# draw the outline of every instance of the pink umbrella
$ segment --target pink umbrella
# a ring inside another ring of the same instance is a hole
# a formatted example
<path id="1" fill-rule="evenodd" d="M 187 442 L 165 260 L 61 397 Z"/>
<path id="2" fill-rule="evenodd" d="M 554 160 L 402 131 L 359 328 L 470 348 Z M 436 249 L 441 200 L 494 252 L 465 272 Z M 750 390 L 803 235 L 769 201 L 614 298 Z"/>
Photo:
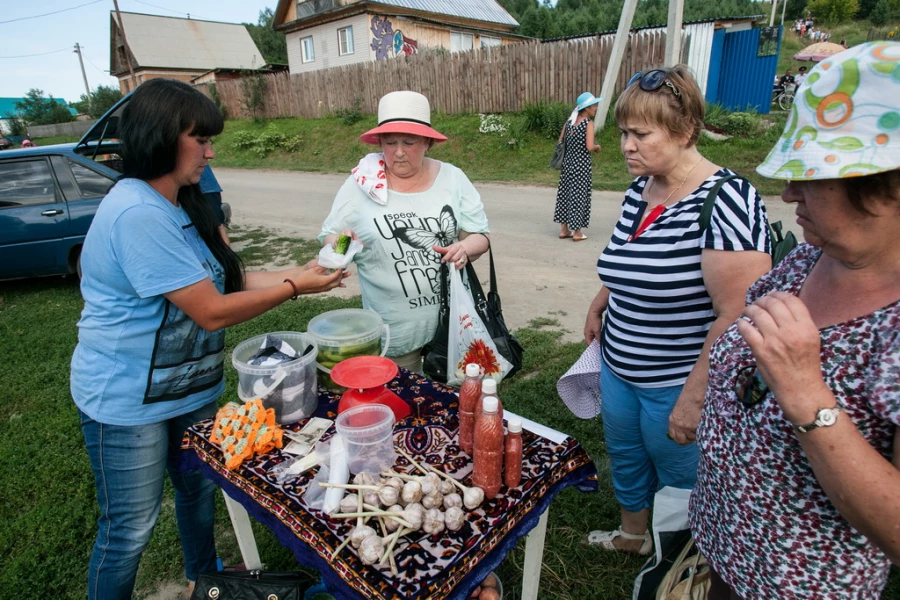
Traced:
<path id="1" fill-rule="evenodd" d="M 817 62 L 831 57 L 847 49 L 847 48 L 839 44 L 830 42 L 819 42 L 808 46 L 793 56 L 793 60 L 800 61 L 810 61 Z"/>

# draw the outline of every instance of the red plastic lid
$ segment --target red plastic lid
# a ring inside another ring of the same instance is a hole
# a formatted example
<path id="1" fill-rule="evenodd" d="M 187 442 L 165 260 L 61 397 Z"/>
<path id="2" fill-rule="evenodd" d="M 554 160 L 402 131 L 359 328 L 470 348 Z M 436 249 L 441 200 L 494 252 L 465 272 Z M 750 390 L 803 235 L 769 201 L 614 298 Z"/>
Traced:
<path id="1" fill-rule="evenodd" d="M 396 363 L 386 357 L 374 356 L 357 356 L 341 361 L 332 368 L 331 377 L 335 383 L 346 388 L 359 389 L 365 389 L 380 386 L 390 381 L 398 375 L 398 369 Z"/>

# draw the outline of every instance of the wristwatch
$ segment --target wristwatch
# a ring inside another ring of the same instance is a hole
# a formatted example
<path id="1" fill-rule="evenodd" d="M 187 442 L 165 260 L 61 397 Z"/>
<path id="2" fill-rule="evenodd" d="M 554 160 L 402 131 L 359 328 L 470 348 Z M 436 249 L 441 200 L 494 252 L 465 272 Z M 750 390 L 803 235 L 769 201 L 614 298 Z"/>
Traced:
<path id="1" fill-rule="evenodd" d="M 821 427 L 829 427 L 834 425 L 837 421 L 838 414 L 844 409 L 839 405 L 832 408 L 824 408 L 819 410 L 816 414 L 816 419 L 811 423 L 800 426 L 793 426 L 794 430 L 800 433 L 806 433 L 814 429 Z"/>

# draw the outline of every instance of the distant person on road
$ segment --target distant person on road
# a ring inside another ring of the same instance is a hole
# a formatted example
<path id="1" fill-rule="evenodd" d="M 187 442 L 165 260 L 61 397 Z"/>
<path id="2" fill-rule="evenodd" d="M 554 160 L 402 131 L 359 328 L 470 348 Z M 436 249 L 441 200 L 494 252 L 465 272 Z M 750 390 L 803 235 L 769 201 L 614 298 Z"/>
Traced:
<path id="1" fill-rule="evenodd" d="M 425 157 L 432 144 L 445 141 L 446 137 L 431 127 L 431 113 L 428 98 L 413 91 L 396 91 L 385 95 L 379 101 L 377 126 L 359 137 L 362 142 L 376 146 L 379 150 L 364 157 L 339 190 L 318 239 L 322 244 L 334 244 L 342 233 L 359 239 L 365 246 L 353 259 L 357 263 L 363 306 L 380 314 L 390 327 L 391 337 L 387 355 L 400 366 L 414 372 L 422 372 L 422 347 L 433 338 L 438 324 L 440 281 L 440 264 L 445 263 L 460 270 L 489 250 L 488 222 L 479 193 L 461 170 L 455 166 Z"/>
<path id="2" fill-rule="evenodd" d="M 202 173 L 199 183 L 201 191 L 205 196 L 209 202 L 214 212 L 219 223 L 218 228 L 219 233 L 225 243 L 230 245 L 230 241 L 225 222 L 225 217 L 222 206 L 222 189 L 211 169 L 208 164 Z"/>
<path id="3" fill-rule="evenodd" d="M 595 142 L 593 119 L 598 109 L 597 104 L 603 99 L 594 97 L 590 92 L 584 92 L 577 98 L 575 107 L 571 115 L 564 124 L 559 137 L 559 141 L 566 140 L 565 151 L 558 187 L 554 216 L 553 221 L 560 224 L 559 239 L 572 238 L 575 243 L 587 239 L 581 230 L 589 227 L 592 189 L 592 165 L 591 152 L 600 152 L 602 146 Z"/>
<path id="4" fill-rule="evenodd" d="M 727 180 L 717 194 L 709 226 L 701 232 L 698 218 L 706 196 L 719 179 L 734 173 L 709 161 L 696 149 L 706 112 L 704 97 L 686 65 L 635 74 L 615 105 L 615 118 L 621 133 L 621 147 L 630 173 L 636 177 L 625 194 L 621 216 L 597 264 L 602 287 L 588 310 L 584 331 L 585 343 L 600 342 L 603 365 L 600 378 L 602 423 L 616 497 L 620 505 L 621 525 L 613 531 L 592 531 L 584 541 L 604 549 L 645 554 L 652 552 L 652 539 L 647 528 L 655 493 L 664 486 L 690 490 L 695 481 L 698 452 L 693 438 L 706 390 L 709 346 L 741 312 L 748 287 L 771 267 L 769 228 L 765 208 L 755 188 L 746 180 Z"/>
<path id="5" fill-rule="evenodd" d="M 800 66 L 797 74 L 794 78 L 794 82 L 797 86 L 801 85 L 806 78 L 807 74 L 807 66 Z"/>
<path id="6" fill-rule="evenodd" d="M 71 362 L 71 387 L 95 480 L 99 509 L 98 530 L 87 573 L 89 600 L 130 600 L 141 556 L 149 541 L 161 507 L 166 471 L 175 490 L 175 513 L 184 556 L 185 573 L 191 587 L 199 574 L 216 570 L 216 551 L 213 537 L 215 485 L 198 470 L 179 471 L 176 465 L 185 428 L 216 413 L 218 399 L 224 392 L 225 327 L 249 320 L 300 294 L 328 291 L 340 285 L 345 275 L 310 264 L 282 271 L 245 273 L 240 260 L 219 235 L 217 220 L 197 184 L 207 163 L 215 156 L 209 139 L 223 130 L 222 114 L 208 98 L 187 84 L 169 79 L 153 79 L 137 87 L 119 122 L 124 173 L 101 203 L 83 244 L 81 292 L 85 303 L 78 325 L 78 343 Z"/>
<path id="7" fill-rule="evenodd" d="M 36 145 L 34 142 L 27 138 L 26 138 L 22 141 L 21 146 L 23 148 L 27 148 L 36 147 Z"/>

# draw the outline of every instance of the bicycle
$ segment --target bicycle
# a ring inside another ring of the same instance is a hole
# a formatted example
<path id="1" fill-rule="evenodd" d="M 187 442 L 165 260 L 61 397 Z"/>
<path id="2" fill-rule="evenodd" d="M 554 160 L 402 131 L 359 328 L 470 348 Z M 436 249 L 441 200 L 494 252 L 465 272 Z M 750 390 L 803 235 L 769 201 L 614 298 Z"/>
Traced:
<path id="1" fill-rule="evenodd" d="M 790 109 L 795 99 L 795 93 L 797 86 L 796 84 L 786 84 L 782 90 L 773 98 L 773 102 L 778 104 L 781 109 L 786 111 Z"/>

